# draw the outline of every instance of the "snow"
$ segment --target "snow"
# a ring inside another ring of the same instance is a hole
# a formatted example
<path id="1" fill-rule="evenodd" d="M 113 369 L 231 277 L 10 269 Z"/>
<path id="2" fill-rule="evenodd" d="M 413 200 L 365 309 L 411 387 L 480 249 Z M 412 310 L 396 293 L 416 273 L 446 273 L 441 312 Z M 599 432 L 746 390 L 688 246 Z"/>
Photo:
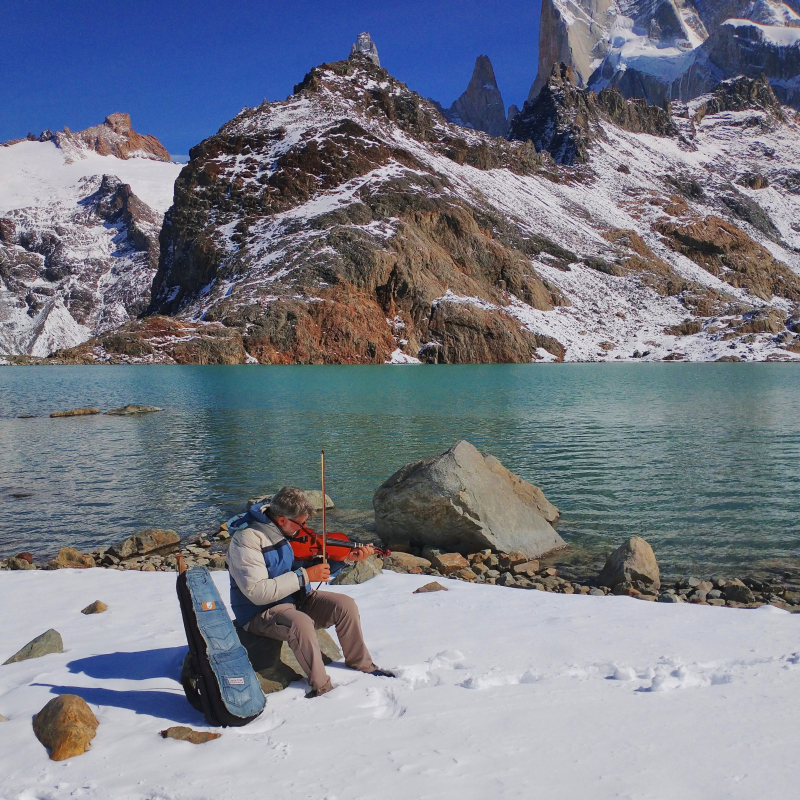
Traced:
<path id="1" fill-rule="evenodd" d="M 392 353 L 390 359 L 385 363 L 392 364 L 421 364 L 422 362 L 416 358 L 406 354 L 399 348 L 396 348 Z"/>
<path id="2" fill-rule="evenodd" d="M 352 799 L 576 797 L 619 798 L 706 800 L 792 797 L 800 772 L 795 754 L 800 727 L 795 705 L 800 687 L 800 617 L 768 606 L 753 611 L 647 602 L 621 597 L 573 596 L 443 581 L 449 591 L 417 595 L 411 593 L 431 578 L 387 572 L 361 586 L 330 588 L 357 599 L 367 642 L 376 663 L 398 671 L 398 679 L 373 678 L 333 664 L 329 669 L 335 690 L 321 699 L 305 700 L 305 681 L 269 696 L 263 716 L 244 728 L 220 730 L 222 738 L 200 746 L 160 738 L 157 732 L 176 723 L 206 730 L 205 720 L 186 703 L 177 678 L 186 648 L 172 574 L 94 570 L 0 573 L 0 603 L 15 612 L 4 623 L 4 659 L 48 627 L 60 631 L 67 651 L 0 668 L 0 711 L 10 720 L 2 724 L 0 797 L 17 800 L 84 798 L 127 800 L 247 800 L 261 797 Z M 63 762 L 51 762 L 32 732 L 31 717 L 60 692 L 80 694 L 101 722 L 90 752 Z M 79 610 L 98 598 L 110 605 L 103 615 L 83 616 Z M 223 599 L 227 599 L 228 574 L 213 573 Z"/>
<path id="3" fill-rule="evenodd" d="M 184 165 L 139 158 L 124 160 L 111 155 L 103 156 L 93 151 L 80 151 L 85 158 L 69 163 L 65 153 L 51 141 L 41 142 L 24 141 L 8 147 L 0 147 L 0 216 L 14 209 L 46 205 L 58 201 L 74 201 L 78 199 L 77 188 L 82 178 L 92 175 L 112 174 L 129 184 L 136 195 L 155 211 L 164 214 L 172 203 L 174 182 Z"/>
<path id="4" fill-rule="evenodd" d="M 780 47 L 791 47 L 800 46 L 800 28 L 796 27 L 788 27 L 773 25 L 764 25 L 756 23 L 746 19 L 730 19 L 722 24 L 736 28 L 749 27 L 758 29 L 763 40 Z"/>

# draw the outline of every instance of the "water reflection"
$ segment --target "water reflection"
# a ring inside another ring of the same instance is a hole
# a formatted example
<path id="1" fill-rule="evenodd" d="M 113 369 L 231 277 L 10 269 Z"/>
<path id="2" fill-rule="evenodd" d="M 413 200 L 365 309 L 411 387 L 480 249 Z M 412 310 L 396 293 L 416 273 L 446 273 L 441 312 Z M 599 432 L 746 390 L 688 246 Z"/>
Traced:
<path id="1" fill-rule="evenodd" d="M 560 531 L 569 542 L 600 551 L 632 534 L 647 536 L 662 562 L 677 570 L 720 568 L 752 559 L 800 557 L 800 416 L 796 411 L 800 388 L 800 371 L 788 365 L 669 365 L 584 365 L 478 366 L 423 368 L 343 367 L 131 367 L 5 368 L 0 371 L 0 440 L 4 455 L 0 471 L 2 556 L 24 548 L 45 556 L 66 543 L 85 549 L 106 545 L 145 526 L 169 526 L 188 536 L 216 529 L 217 523 L 239 509 L 244 499 L 289 483 L 318 488 L 319 449 L 326 448 L 330 492 L 344 509 L 342 524 L 358 527 L 368 520 L 373 490 L 405 462 L 436 453 L 463 437 L 494 454 L 515 472 L 540 485 L 564 513 Z M 52 420 L 45 416 L 55 409 L 92 405 L 105 408 L 137 401 L 165 407 L 164 413 L 135 418 L 101 416 Z M 15 419 L 21 413 L 40 414 L 37 419 Z"/>

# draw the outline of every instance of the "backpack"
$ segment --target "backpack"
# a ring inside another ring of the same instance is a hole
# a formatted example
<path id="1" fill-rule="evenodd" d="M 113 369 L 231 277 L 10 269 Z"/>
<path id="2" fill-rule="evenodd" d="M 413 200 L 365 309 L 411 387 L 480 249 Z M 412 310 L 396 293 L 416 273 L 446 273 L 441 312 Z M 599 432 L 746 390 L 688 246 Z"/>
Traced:
<path id="1" fill-rule="evenodd" d="M 203 713 L 209 724 L 221 727 L 246 725 L 262 713 L 266 700 L 256 675 L 207 568 L 197 566 L 179 573 L 176 587 L 189 649 L 181 674 L 181 680 L 187 699 L 192 706 Z"/>

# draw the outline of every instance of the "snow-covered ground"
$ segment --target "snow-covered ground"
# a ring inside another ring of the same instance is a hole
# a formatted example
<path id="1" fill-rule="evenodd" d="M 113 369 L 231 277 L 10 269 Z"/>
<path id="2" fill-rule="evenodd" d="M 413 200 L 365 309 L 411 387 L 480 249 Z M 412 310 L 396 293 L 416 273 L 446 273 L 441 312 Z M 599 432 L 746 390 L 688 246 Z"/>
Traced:
<path id="1" fill-rule="evenodd" d="M 322 698 L 306 701 L 304 681 L 268 698 L 265 713 L 248 727 L 223 730 L 221 739 L 199 746 L 159 738 L 158 731 L 176 723 L 205 729 L 204 719 L 187 704 L 177 679 L 186 646 L 171 574 L 95 570 L 0 573 L 0 603 L 4 609 L 3 659 L 49 627 L 62 633 L 66 653 L 0 667 L 0 712 L 10 719 L 0 725 L 0 796 L 5 800 L 112 798 L 116 800 L 194 800 L 262 797 L 405 800 L 409 798 L 635 798 L 639 800 L 782 800 L 793 796 L 800 774 L 796 753 L 800 725 L 795 705 L 800 692 L 800 617 L 771 607 L 747 610 L 651 603 L 620 597 L 571 596 L 445 581 L 449 592 L 411 594 L 431 578 L 386 573 L 361 586 L 332 588 L 357 598 L 368 643 L 377 664 L 397 669 L 399 679 L 372 678 L 335 665 L 329 668 L 336 690 Z M 91 706 L 100 723 L 91 751 L 65 762 L 51 762 L 32 732 L 31 717 L 58 693 L 79 693 Z M 84 617 L 79 610 L 97 598 L 110 605 L 105 614 Z M 227 572 L 214 574 L 223 598 L 227 598 Z"/>
<path id="2" fill-rule="evenodd" d="M 120 159 L 114 156 L 104 156 L 89 150 L 73 153 L 73 160 L 51 141 L 41 142 L 23 141 L 8 147 L 0 147 L 0 217 L 12 210 L 37 206 L 49 206 L 56 202 L 75 203 L 84 196 L 80 194 L 81 179 L 88 176 L 110 174 L 129 184 L 136 195 L 155 211 L 164 214 L 172 203 L 174 182 L 184 165 L 172 162 L 164 162 L 143 158 Z"/>

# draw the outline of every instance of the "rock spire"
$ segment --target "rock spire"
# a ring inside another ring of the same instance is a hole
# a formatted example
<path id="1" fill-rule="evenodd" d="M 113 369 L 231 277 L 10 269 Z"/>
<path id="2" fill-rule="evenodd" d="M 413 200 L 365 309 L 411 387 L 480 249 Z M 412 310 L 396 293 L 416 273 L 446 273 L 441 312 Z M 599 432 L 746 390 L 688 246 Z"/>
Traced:
<path id="1" fill-rule="evenodd" d="M 456 124 L 486 132 L 494 136 L 503 136 L 509 130 L 503 101 L 489 56 L 479 55 L 476 60 L 472 77 L 466 90 L 453 104 L 450 108 L 443 111 L 445 117 Z"/>
<path id="2" fill-rule="evenodd" d="M 358 35 L 355 43 L 351 46 L 351 56 L 359 53 L 365 56 L 374 62 L 378 66 L 380 66 L 380 62 L 377 48 L 369 33 L 365 31 Z"/>

